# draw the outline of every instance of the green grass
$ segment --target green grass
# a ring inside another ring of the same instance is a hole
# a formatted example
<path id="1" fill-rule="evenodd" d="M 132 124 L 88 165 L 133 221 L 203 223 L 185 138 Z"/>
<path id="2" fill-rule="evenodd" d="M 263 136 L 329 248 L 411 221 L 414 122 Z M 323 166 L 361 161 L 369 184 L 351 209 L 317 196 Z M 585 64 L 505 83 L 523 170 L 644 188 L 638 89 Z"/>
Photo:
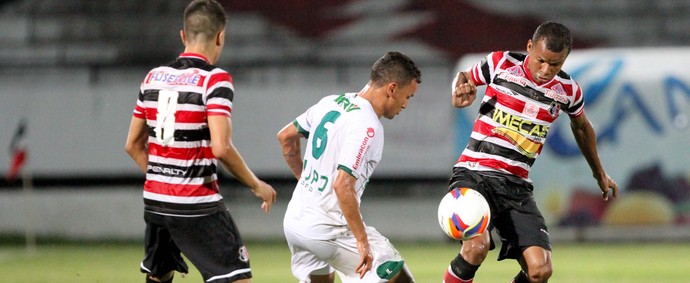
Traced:
<path id="1" fill-rule="evenodd" d="M 39 245 L 34 253 L 30 253 L 21 245 L 0 245 L 0 281 L 18 283 L 67 282 L 71 283 L 88 282 L 143 282 L 143 277 L 138 268 L 143 249 L 139 243 L 57 243 Z M 603 283 L 690 282 L 690 243 L 652 243 L 605 244 L 554 244 L 554 275 L 550 281 L 562 283 L 574 282 Z M 446 242 L 442 243 L 394 243 L 403 255 L 418 282 L 440 282 L 447 264 L 458 252 L 459 244 Z M 290 273 L 288 248 L 284 243 L 248 243 L 255 283 L 297 282 Z M 474 282 L 509 282 L 517 270 L 517 264 L 513 261 L 496 262 L 496 252 L 492 251 L 478 272 Z M 184 279 L 177 273 L 175 282 L 202 282 L 200 276 L 190 263 L 190 273 Z"/>

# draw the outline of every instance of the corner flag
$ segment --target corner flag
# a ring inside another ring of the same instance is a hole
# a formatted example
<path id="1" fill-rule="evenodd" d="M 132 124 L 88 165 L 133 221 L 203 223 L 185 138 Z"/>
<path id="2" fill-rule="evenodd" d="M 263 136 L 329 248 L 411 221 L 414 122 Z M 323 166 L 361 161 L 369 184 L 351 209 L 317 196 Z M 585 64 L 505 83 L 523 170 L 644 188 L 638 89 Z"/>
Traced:
<path id="1" fill-rule="evenodd" d="M 7 174 L 5 178 L 9 181 L 16 179 L 21 169 L 25 163 L 27 158 L 26 131 L 26 120 L 22 119 L 19 123 L 18 127 L 15 132 L 10 145 L 10 154 L 12 157 L 11 165 Z"/>

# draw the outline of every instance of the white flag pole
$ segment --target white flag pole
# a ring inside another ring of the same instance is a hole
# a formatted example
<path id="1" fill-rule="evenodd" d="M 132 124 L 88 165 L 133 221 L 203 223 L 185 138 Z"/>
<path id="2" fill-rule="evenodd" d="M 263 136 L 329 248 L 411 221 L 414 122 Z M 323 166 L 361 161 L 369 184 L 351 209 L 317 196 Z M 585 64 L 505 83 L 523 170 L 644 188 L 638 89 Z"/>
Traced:
<path id="1" fill-rule="evenodd" d="M 25 228 L 24 232 L 26 248 L 27 253 L 32 254 L 36 252 L 36 234 L 34 225 L 35 221 L 34 215 L 33 194 L 33 187 L 31 174 L 29 173 L 28 158 L 21 173 L 22 179 L 23 194 L 24 206 L 24 214 L 26 218 L 24 224 Z"/>

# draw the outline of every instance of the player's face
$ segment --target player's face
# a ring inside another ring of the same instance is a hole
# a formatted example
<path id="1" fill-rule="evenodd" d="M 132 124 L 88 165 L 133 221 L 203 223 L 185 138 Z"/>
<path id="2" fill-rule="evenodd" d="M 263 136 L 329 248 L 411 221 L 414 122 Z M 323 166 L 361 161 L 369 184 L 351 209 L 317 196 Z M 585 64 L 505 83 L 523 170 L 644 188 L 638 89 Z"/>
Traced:
<path id="1" fill-rule="evenodd" d="M 542 38 L 536 42 L 530 40 L 528 41 L 527 50 L 529 55 L 528 66 L 531 75 L 535 82 L 541 85 L 551 81 L 561 69 L 570 51 L 566 49 L 560 52 L 549 51 L 546 47 L 546 40 Z"/>
<path id="2" fill-rule="evenodd" d="M 418 88 L 418 84 L 416 80 L 412 80 L 411 82 L 403 86 L 397 84 L 388 91 L 392 92 L 390 99 L 390 103 L 387 104 L 388 106 L 385 111 L 383 116 L 389 119 L 393 119 L 397 115 L 404 109 L 407 107 L 410 98 L 413 97 Z"/>

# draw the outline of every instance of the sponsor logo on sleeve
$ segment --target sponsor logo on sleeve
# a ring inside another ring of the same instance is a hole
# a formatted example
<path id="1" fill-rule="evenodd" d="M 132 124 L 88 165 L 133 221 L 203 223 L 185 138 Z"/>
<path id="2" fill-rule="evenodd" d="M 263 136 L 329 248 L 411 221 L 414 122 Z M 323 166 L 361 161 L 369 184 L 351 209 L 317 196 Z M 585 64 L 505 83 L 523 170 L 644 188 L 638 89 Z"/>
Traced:
<path id="1" fill-rule="evenodd" d="M 358 153 L 356 157 L 355 163 L 353 165 L 353 169 L 358 169 L 359 165 L 360 165 L 363 158 L 364 153 L 367 149 L 369 146 L 368 141 L 375 136 L 375 131 L 373 128 L 369 127 L 367 130 L 366 136 L 365 136 L 360 145 Z"/>

